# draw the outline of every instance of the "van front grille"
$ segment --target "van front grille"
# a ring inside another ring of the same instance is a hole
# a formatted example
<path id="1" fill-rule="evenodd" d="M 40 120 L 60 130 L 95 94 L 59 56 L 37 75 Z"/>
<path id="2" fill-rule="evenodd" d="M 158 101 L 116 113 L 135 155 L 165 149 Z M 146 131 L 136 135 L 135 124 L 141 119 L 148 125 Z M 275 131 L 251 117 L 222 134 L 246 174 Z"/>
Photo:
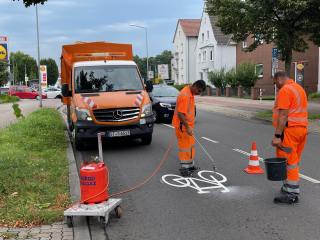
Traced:
<path id="1" fill-rule="evenodd" d="M 139 108 L 120 108 L 118 109 L 98 109 L 93 111 L 94 116 L 97 121 L 102 122 L 122 122 L 137 119 L 139 118 L 140 110 Z"/>

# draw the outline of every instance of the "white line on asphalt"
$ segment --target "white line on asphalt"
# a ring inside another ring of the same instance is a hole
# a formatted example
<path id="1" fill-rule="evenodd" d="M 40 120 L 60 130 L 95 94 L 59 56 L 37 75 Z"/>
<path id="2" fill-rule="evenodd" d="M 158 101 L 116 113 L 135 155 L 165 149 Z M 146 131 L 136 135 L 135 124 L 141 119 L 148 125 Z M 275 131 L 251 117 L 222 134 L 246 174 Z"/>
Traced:
<path id="1" fill-rule="evenodd" d="M 203 139 L 213 143 L 220 143 L 217 141 L 213 140 L 206 137 L 200 137 Z"/>
<path id="2" fill-rule="evenodd" d="M 161 124 L 163 125 L 170 128 L 174 129 L 175 128 L 171 125 L 167 124 Z"/>
<path id="3" fill-rule="evenodd" d="M 314 183 L 318 183 L 319 185 L 320 181 L 315 179 L 302 174 L 300 174 L 300 177 L 304 179 Z"/>
<path id="4" fill-rule="evenodd" d="M 300 173 L 300 175 L 299 173 L 300 177 L 304 179 L 313 183 L 315 183 L 319 184 L 320 182 L 320 181 L 313 178 L 307 176 Z M 233 151 L 235 151 L 247 156 L 250 156 L 250 153 L 244 151 L 240 149 L 233 149 Z M 265 159 L 259 157 L 259 160 L 262 161 Z"/>

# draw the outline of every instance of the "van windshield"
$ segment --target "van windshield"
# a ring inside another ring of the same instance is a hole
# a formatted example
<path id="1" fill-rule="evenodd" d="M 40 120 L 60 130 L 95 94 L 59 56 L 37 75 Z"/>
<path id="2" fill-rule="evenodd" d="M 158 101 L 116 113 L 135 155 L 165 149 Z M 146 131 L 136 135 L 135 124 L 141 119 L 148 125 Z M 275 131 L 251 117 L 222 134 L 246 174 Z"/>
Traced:
<path id="1" fill-rule="evenodd" d="M 136 66 L 84 66 L 80 67 L 76 67 L 74 72 L 75 86 L 75 92 L 78 93 L 101 92 L 128 91 L 133 90 L 143 90 L 143 85 L 139 74 L 138 73 Z"/>

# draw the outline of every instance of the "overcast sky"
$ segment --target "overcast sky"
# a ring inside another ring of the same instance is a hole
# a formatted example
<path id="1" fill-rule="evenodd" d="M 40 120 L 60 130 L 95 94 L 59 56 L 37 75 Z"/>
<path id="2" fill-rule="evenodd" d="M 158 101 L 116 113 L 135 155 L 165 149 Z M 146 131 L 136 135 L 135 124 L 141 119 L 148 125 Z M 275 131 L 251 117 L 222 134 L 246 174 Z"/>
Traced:
<path id="1" fill-rule="evenodd" d="M 148 27 L 149 39 L 149 55 L 155 55 L 166 49 L 172 49 L 172 40 L 178 18 L 200 18 L 202 14 L 203 0 L 49 0 L 45 5 L 39 5 L 40 36 L 41 58 L 53 57 L 56 61 L 59 59 L 61 51 L 61 45 L 71 43 L 75 41 L 107 41 L 129 43 L 133 43 L 134 53 L 142 56 L 146 56 L 145 45 L 145 37 L 143 29 L 134 28 L 129 26 L 131 24 L 143 25 Z M 9 51 L 22 51 L 36 57 L 36 32 L 35 7 L 25 8 L 22 2 L 13 2 L 10 0 L 0 0 L 0 36 L 9 36 Z"/>

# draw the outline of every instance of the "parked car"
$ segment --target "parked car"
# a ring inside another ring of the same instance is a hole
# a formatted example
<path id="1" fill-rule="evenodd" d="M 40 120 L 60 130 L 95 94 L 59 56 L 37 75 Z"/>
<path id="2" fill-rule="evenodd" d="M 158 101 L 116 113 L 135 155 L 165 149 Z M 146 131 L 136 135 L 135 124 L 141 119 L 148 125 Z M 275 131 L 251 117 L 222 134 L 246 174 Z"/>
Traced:
<path id="1" fill-rule="evenodd" d="M 9 95 L 12 96 L 16 96 L 22 99 L 39 99 L 39 93 L 33 89 L 27 86 L 10 86 L 9 91 Z M 47 98 L 47 96 L 46 94 L 42 94 L 42 98 L 45 99 Z"/>
<path id="2" fill-rule="evenodd" d="M 60 99 L 62 98 L 61 89 L 54 87 L 48 87 L 50 88 L 43 89 L 43 93 L 47 95 L 47 98 L 52 99 Z"/>
<path id="3" fill-rule="evenodd" d="M 154 85 L 153 91 L 150 94 L 153 105 L 152 104 L 153 112 L 154 116 L 157 122 L 159 122 L 165 120 L 167 121 L 172 119 L 176 105 L 176 100 L 179 93 L 179 92 L 176 88 L 166 85 Z"/>

